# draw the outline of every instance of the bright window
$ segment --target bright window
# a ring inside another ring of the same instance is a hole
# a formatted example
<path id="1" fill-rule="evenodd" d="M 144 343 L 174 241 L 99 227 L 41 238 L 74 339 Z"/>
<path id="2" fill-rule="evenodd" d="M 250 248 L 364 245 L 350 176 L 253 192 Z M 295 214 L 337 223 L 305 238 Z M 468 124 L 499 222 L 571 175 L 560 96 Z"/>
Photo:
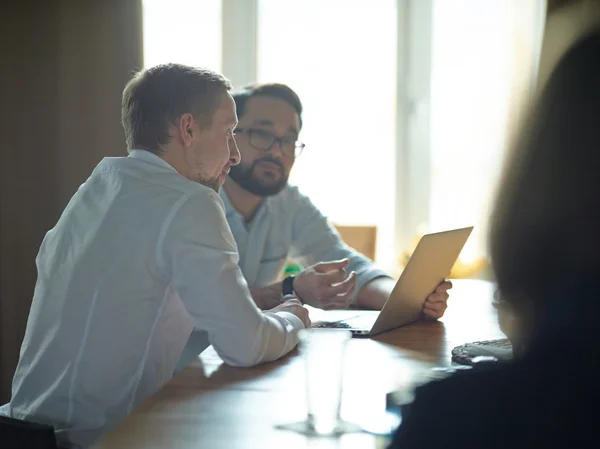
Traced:
<path id="1" fill-rule="evenodd" d="M 534 66 L 536 42 L 545 12 L 542 0 L 144 0 L 144 63 L 145 67 L 169 61 L 212 68 L 239 82 L 253 81 L 286 83 L 298 93 L 305 107 L 301 140 L 307 144 L 290 177 L 336 225 L 377 227 L 377 261 L 385 268 L 396 273 L 397 263 L 419 232 L 441 230 L 473 224 L 475 229 L 460 258 L 464 262 L 486 255 L 487 222 L 514 105 L 526 96 Z M 405 169 L 397 180 L 397 160 Z M 396 142 L 397 129 L 408 141 Z M 222 41 L 223 30 L 227 32 L 226 50 Z M 399 72 L 398 56 L 404 65 Z M 398 4 L 407 9 L 398 12 Z"/>
<path id="2" fill-rule="evenodd" d="M 158 64 L 172 62 L 195 66 L 200 66 L 221 72 L 222 61 L 221 56 L 221 0 L 143 0 L 143 23 L 144 67 L 151 67 Z"/>
<path id="3" fill-rule="evenodd" d="M 461 256 L 466 260 L 486 254 L 486 233 L 492 193 L 495 187 L 505 145 L 511 88 L 515 75 L 514 58 L 514 18 L 511 14 L 510 2 L 503 0 L 447 0 L 433 2 L 433 22 L 430 132 L 431 136 L 431 187 L 429 229 L 440 230 L 474 224 L 475 229 Z"/>
<path id="4" fill-rule="evenodd" d="M 376 225 L 378 229 L 377 259 L 384 265 L 394 260 L 392 240 L 393 235 L 395 184 L 396 74 L 396 27 L 397 17 L 396 0 L 259 0 L 258 41 L 258 82 L 284 82 L 297 92 L 304 106 L 304 126 L 300 139 L 308 145 L 294 167 L 291 179 L 334 223 L 344 225 Z"/>

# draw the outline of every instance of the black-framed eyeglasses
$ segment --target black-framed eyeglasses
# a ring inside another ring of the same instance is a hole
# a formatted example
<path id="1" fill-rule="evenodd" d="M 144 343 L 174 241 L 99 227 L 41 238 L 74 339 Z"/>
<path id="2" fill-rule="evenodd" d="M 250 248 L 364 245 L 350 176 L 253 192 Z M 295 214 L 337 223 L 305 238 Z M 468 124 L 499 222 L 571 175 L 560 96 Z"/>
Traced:
<path id="1" fill-rule="evenodd" d="M 282 152 L 283 153 L 288 156 L 296 157 L 300 156 L 305 146 L 305 144 L 294 139 L 284 137 L 282 138 L 275 136 L 266 130 L 258 129 L 254 129 L 236 128 L 234 132 L 237 133 L 244 133 L 248 135 L 250 145 L 259 150 L 268 151 L 277 143 L 278 143 Z"/>

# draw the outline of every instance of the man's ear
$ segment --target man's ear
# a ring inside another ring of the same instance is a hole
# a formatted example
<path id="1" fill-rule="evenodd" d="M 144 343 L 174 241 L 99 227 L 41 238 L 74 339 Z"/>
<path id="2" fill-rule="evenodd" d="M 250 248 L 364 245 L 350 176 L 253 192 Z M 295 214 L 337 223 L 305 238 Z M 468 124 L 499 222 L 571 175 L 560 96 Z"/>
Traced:
<path id="1" fill-rule="evenodd" d="M 188 113 L 189 114 L 183 114 L 180 119 L 178 125 L 178 133 L 181 139 L 183 144 L 187 147 L 191 145 L 191 139 L 193 136 L 193 132 L 192 127 L 194 122 L 192 115 Z"/>

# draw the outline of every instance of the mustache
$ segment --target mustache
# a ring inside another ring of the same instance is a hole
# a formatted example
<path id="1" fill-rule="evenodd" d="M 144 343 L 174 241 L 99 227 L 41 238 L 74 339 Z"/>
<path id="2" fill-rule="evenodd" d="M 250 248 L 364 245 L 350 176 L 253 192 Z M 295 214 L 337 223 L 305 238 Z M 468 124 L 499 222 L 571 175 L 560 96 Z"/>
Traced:
<path id="1" fill-rule="evenodd" d="M 262 162 L 269 162 L 278 165 L 281 169 L 283 172 L 285 169 L 283 163 L 279 160 L 271 156 L 264 156 L 253 163 L 253 168 L 257 165 Z"/>

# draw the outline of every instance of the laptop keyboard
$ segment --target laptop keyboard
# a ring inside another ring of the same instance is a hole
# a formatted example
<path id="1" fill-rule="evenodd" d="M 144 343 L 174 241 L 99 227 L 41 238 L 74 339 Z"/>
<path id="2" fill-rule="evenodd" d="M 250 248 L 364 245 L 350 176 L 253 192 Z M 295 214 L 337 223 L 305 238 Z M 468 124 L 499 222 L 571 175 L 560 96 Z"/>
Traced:
<path id="1" fill-rule="evenodd" d="M 321 322 L 313 323 L 312 326 L 314 328 L 343 328 L 347 329 L 352 328 L 352 326 L 345 322 L 339 322 L 341 321 L 333 322 L 319 321 Z"/>

